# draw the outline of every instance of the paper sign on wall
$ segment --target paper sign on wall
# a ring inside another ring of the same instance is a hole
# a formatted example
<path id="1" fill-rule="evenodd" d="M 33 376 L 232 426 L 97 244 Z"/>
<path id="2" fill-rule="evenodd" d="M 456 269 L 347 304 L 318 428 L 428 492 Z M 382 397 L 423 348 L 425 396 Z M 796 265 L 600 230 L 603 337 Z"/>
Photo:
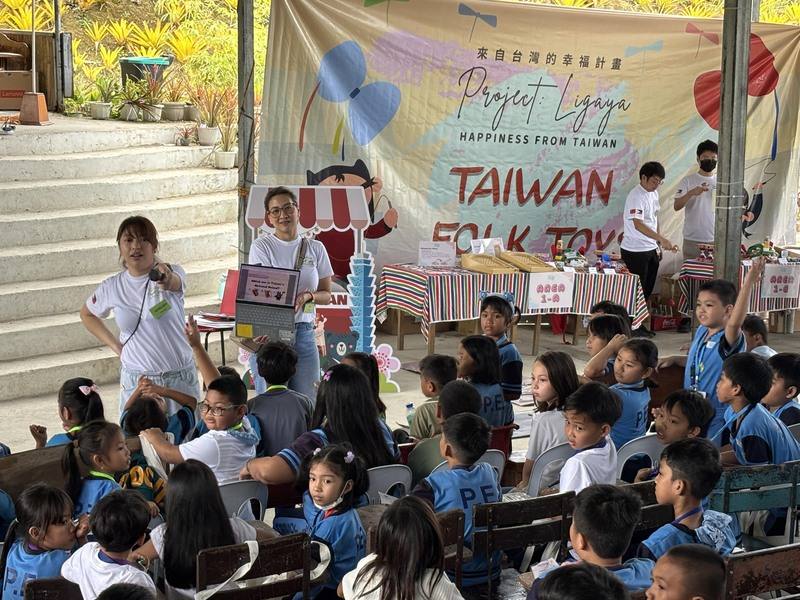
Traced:
<path id="1" fill-rule="evenodd" d="M 418 265 L 424 267 L 428 266 L 435 267 L 453 267 L 456 263 L 456 247 L 454 242 L 435 242 L 423 241 L 419 243 Z"/>
<path id="2" fill-rule="evenodd" d="M 800 296 L 800 268 L 791 265 L 771 264 L 765 265 L 761 289 L 761 298 L 776 298 L 793 299 Z"/>
<path id="3" fill-rule="evenodd" d="M 558 309 L 570 309 L 573 305 L 574 280 L 575 274 L 566 272 L 549 272 L 545 273 L 531 273 L 529 279 L 528 308 L 532 311 L 542 311 Z"/>

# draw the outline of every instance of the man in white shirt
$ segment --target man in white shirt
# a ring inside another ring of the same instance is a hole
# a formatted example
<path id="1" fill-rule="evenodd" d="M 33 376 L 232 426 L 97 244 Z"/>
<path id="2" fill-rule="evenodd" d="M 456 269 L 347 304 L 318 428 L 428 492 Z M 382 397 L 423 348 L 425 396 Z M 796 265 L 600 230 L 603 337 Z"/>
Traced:
<path id="1" fill-rule="evenodd" d="M 714 198 L 714 191 L 716 187 L 716 175 L 715 171 L 717 164 L 718 147 L 716 143 L 710 140 L 705 140 L 698 145 L 696 154 L 699 167 L 698 171 L 687 176 L 682 179 L 676 191 L 673 206 L 675 211 L 685 210 L 685 216 L 683 230 L 683 244 L 682 248 L 684 259 L 693 259 L 699 256 L 699 244 L 713 244 L 715 229 Z"/>
<path id="2" fill-rule="evenodd" d="M 658 232 L 659 196 L 657 190 L 665 176 L 664 166 L 657 162 L 646 162 L 639 170 L 640 182 L 628 195 L 624 207 L 624 234 L 621 246 L 621 256 L 631 273 L 639 275 L 645 299 L 649 298 L 655 286 L 660 260 L 659 246 L 673 252 L 677 252 L 677 246 Z M 643 326 L 636 331 L 649 337 L 654 334 Z"/>

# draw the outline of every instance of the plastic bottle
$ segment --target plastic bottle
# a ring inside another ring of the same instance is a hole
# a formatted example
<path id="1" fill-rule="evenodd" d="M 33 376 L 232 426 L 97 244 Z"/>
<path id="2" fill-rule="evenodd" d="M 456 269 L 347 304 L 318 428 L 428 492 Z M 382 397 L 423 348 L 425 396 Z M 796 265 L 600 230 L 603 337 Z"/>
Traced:
<path id="1" fill-rule="evenodd" d="M 413 424 L 413 421 L 415 413 L 415 408 L 413 403 L 407 403 L 406 406 L 406 416 L 409 428 L 411 428 Z"/>

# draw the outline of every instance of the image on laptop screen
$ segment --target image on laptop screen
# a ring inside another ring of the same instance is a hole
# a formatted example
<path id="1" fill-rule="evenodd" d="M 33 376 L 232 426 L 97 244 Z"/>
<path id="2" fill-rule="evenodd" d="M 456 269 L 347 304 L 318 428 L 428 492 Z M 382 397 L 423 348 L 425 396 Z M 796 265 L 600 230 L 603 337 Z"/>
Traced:
<path id="1" fill-rule="evenodd" d="M 237 300 L 253 303 L 277 306 L 293 307 L 296 293 L 299 275 L 297 271 L 252 265 L 241 265 L 237 296 Z"/>

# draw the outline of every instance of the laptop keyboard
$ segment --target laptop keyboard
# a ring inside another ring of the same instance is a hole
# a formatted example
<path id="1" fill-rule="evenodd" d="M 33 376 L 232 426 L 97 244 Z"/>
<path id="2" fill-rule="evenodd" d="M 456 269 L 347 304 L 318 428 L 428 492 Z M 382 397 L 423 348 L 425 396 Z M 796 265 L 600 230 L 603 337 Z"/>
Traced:
<path id="1" fill-rule="evenodd" d="M 294 312 L 289 310 L 269 310 L 262 307 L 242 303 L 237 303 L 236 320 L 245 323 L 250 323 L 257 326 L 293 329 Z"/>

